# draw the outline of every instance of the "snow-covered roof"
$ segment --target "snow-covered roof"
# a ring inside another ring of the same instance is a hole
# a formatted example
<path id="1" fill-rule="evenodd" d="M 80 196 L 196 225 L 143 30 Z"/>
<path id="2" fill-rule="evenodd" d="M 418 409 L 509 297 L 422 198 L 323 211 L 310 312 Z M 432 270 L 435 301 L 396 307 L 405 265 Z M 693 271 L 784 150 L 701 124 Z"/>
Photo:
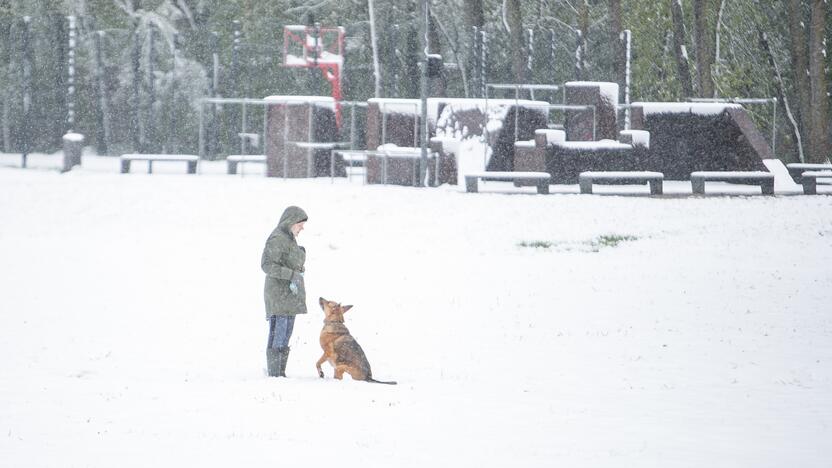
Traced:
<path id="1" fill-rule="evenodd" d="M 588 151 L 595 151 L 615 149 L 632 149 L 632 145 L 627 144 L 612 140 L 605 139 L 598 141 L 574 141 L 556 142 L 554 145 L 562 148 L 583 150 Z"/>
<path id="2" fill-rule="evenodd" d="M 618 102 L 619 90 L 619 86 L 617 83 L 607 82 L 577 81 L 572 81 L 564 83 L 565 88 L 574 87 L 591 87 L 595 86 L 600 88 L 600 93 L 610 102 L 614 104 Z"/>
<path id="3" fill-rule="evenodd" d="M 649 148 L 650 144 L 650 135 L 649 131 L 643 130 L 624 130 L 620 131 L 620 135 L 629 135 L 633 146 L 643 146 Z"/>
<path id="4" fill-rule="evenodd" d="M 478 110 L 483 113 L 488 109 L 489 116 L 496 118 L 495 112 L 504 116 L 510 106 L 517 105 L 529 108 L 538 107 L 545 110 L 549 103 L 542 101 L 503 99 L 442 98 L 427 98 L 428 119 L 435 122 L 439 117 L 439 107 L 443 106 L 443 114 L 447 108 L 457 112 L 468 110 Z M 377 104 L 386 113 L 421 114 L 421 100 L 417 99 L 389 98 L 370 98 L 368 102 Z"/>
<path id="5" fill-rule="evenodd" d="M 717 115 L 722 113 L 728 109 L 740 109 L 744 108 L 740 104 L 730 103 L 704 103 L 682 102 L 635 102 L 631 105 L 642 107 L 644 115 L 659 114 L 688 113 L 700 115 Z"/>
<path id="6" fill-rule="evenodd" d="M 382 113 L 394 113 L 410 115 L 419 115 L 421 112 L 421 100 L 417 99 L 389 98 L 370 98 L 367 103 L 377 104 Z"/>
<path id="7" fill-rule="evenodd" d="M 553 145 L 555 144 L 562 143 L 566 141 L 566 134 L 564 130 L 556 129 L 539 129 L 535 131 L 535 135 L 544 135 L 546 139 L 547 144 Z"/>
<path id="8" fill-rule="evenodd" d="M 277 103 L 300 104 L 304 104 L 311 103 L 318 107 L 325 107 L 331 109 L 335 109 L 335 102 L 334 98 L 326 96 L 306 96 L 284 95 L 274 95 L 264 98 L 265 101 Z"/>
<path id="9" fill-rule="evenodd" d="M 65 140 L 75 142 L 83 142 L 84 140 L 84 135 L 82 134 L 70 132 L 65 134 L 61 137 Z"/>

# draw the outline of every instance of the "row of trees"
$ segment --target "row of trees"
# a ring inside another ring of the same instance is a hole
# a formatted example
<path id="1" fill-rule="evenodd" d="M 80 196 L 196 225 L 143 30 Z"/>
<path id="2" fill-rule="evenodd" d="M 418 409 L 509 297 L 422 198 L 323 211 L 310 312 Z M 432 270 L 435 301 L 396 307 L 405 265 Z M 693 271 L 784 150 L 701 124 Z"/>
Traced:
<path id="1" fill-rule="evenodd" d="M 330 94 L 319 73 L 282 67 L 282 26 L 317 22 L 325 26 L 343 26 L 347 31 L 344 83 L 345 99 L 364 100 L 370 97 L 418 97 L 419 0 L 0 0 L 0 138 L 4 152 L 56 149 L 62 133 L 71 129 L 87 134 L 102 152 L 139 151 L 196 151 L 198 98 L 207 96 L 258 97 L 274 94 Z M 831 78 L 824 44 L 832 33 L 832 15 L 825 0 L 529 0 L 430 0 L 429 52 L 441 54 L 448 67 L 431 84 L 431 95 L 481 97 L 486 82 L 557 84 L 572 80 L 616 81 L 628 89 L 632 100 L 685 100 L 691 98 L 777 97 L 781 118 L 778 122 L 778 156 L 787 160 L 825 161 L 832 153 L 829 107 Z M 227 153 L 238 144 L 239 108 L 212 108 L 207 115 L 212 153 Z M 766 110 L 750 108 L 761 126 L 769 126 Z M 538 99 L 560 100 L 558 95 L 537 95 Z M 250 110 L 249 123 L 258 121 L 257 110 Z"/>

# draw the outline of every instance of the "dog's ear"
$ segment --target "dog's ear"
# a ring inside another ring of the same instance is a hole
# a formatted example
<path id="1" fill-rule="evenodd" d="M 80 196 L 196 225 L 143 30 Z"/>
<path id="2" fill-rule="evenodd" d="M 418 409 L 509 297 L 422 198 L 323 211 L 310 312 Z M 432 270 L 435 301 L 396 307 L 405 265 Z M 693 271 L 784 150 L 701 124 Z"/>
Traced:
<path id="1" fill-rule="evenodd" d="M 323 297 L 319 297 L 319 304 L 322 309 L 324 308 L 324 303 L 325 305 L 326 301 Z"/>
<path id="2" fill-rule="evenodd" d="M 353 307 L 352 305 L 347 305 L 342 307 L 342 313 L 345 313 Z"/>

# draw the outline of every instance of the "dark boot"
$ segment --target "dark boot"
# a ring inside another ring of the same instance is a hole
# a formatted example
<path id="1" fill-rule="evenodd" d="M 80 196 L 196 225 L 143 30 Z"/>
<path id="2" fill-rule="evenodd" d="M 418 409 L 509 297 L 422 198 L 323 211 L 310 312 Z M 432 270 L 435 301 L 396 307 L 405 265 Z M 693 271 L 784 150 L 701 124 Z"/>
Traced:
<path id="1" fill-rule="evenodd" d="M 290 349 L 287 345 L 287 347 L 279 348 L 277 350 L 279 362 L 278 373 L 278 377 L 286 377 L 285 371 L 288 359 Z"/>
<path id="2" fill-rule="evenodd" d="M 270 347 L 266 349 L 267 361 L 267 368 L 269 377 L 278 377 L 280 373 L 280 356 L 278 350 Z"/>

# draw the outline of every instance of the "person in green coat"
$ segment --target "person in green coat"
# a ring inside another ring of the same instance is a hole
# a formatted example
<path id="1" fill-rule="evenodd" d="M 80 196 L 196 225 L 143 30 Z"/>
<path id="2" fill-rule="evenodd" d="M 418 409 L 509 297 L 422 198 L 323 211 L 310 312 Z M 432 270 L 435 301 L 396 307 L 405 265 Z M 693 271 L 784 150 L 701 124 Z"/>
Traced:
<path id="1" fill-rule="evenodd" d="M 261 259 L 261 267 L 266 275 L 264 291 L 266 318 L 269 322 L 269 335 L 267 347 L 267 361 L 268 375 L 274 377 L 285 377 L 285 371 L 290 349 L 288 345 L 292 332 L 296 315 L 307 313 L 303 273 L 306 255 L 304 247 L 299 246 L 296 239 L 302 230 L 307 219 L 307 215 L 300 207 L 290 206 L 284 210 L 277 226 L 267 239 Z"/>

